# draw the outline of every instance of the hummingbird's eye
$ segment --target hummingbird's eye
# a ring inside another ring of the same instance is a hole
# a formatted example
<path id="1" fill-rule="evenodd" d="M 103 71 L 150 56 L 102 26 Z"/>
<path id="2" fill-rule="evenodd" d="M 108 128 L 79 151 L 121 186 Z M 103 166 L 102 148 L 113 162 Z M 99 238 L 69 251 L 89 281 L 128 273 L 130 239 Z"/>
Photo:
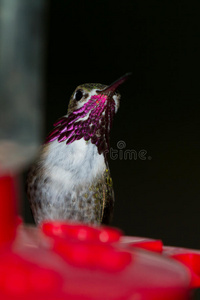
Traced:
<path id="1" fill-rule="evenodd" d="M 76 101 L 82 100 L 81 99 L 83 96 L 83 91 L 80 89 L 78 89 L 75 94 L 75 97 L 74 97 Z"/>

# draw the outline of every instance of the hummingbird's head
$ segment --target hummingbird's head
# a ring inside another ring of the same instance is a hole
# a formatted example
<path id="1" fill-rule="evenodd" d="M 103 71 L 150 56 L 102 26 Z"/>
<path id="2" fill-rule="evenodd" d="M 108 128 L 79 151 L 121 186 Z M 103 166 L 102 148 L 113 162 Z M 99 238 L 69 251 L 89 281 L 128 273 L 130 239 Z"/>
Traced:
<path id="1" fill-rule="evenodd" d="M 73 142 L 82 138 L 86 141 L 90 141 L 97 146 L 99 154 L 104 153 L 105 154 L 109 147 L 109 134 L 114 115 L 118 111 L 120 100 L 120 95 L 116 89 L 130 76 L 129 72 L 110 85 L 108 86 L 100 84 L 95 84 L 91 83 L 79 85 L 75 90 L 70 99 L 67 116 L 65 116 L 58 120 L 54 125 L 55 127 L 51 133 L 46 137 L 46 143 L 51 142 L 57 139 L 60 142 L 66 141 L 66 144 L 70 144 Z"/>
<path id="2" fill-rule="evenodd" d="M 98 107 L 100 108 L 103 105 L 106 109 L 106 104 L 110 104 L 106 101 L 113 102 L 114 99 L 115 114 L 116 113 L 119 107 L 120 97 L 121 97 L 118 91 L 113 91 L 113 93 L 107 94 L 102 92 L 108 88 L 108 87 L 109 86 L 97 83 L 87 83 L 78 86 L 73 93 L 70 99 L 69 105 L 68 108 L 68 114 L 69 114 L 78 109 L 84 106 L 85 109 L 90 108 L 90 110 L 92 110 Z"/>

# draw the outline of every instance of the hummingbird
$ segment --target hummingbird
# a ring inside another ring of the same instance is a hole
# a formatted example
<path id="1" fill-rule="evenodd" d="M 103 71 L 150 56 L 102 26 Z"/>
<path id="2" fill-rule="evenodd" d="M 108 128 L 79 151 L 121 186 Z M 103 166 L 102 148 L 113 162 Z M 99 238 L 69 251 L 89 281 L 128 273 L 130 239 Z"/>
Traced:
<path id="1" fill-rule="evenodd" d="M 76 88 L 71 97 L 69 102 L 67 114 L 62 117 L 54 124 L 54 128 L 48 135 L 40 150 L 37 158 L 30 170 L 27 177 L 27 193 L 35 223 L 38 225 L 45 220 L 68 220 L 97 225 L 110 223 L 113 214 L 114 198 L 113 184 L 108 164 L 109 142 L 109 136 L 114 116 L 119 107 L 121 97 L 117 89 L 130 76 L 129 72 L 108 86 L 97 83 L 88 83 L 80 85 Z"/>

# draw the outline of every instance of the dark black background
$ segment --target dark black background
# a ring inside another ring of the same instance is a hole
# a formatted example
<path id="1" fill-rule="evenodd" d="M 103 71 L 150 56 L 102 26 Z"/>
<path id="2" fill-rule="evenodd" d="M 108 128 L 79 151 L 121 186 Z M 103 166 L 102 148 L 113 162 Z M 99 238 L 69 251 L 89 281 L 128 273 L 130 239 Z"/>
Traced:
<path id="1" fill-rule="evenodd" d="M 200 61 L 200 38 L 199 1 L 144 1 L 139 0 L 107 1 L 94 1 L 50 0 L 49 4 L 47 34 L 46 61 L 46 120 L 45 135 L 51 129 L 54 121 L 66 113 L 70 96 L 77 85 L 87 82 L 99 82 L 105 84 L 110 83 L 128 71 L 132 71 L 132 76 L 120 89 L 122 97 L 121 106 L 115 118 L 111 134 L 111 147 L 117 149 L 117 141 L 124 141 L 127 147 L 122 150 L 132 149 L 138 152 L 143 149 L 147 151 L 146 160 L 136 159 L 122 159 L 110 160 L 110 167 L 114 183 L 116 201 L 114 219 L 112 225 L 120 228 L 128 235 L 141 236 L 162 239 L 165 245 L 181 246 L 200 249 L 200 141 L 199 137 L 200 125 L 199 117 L 200 109 L 199 75 Z M 26 220 L 30 221 L 29 209 L 26 202 Z"/>

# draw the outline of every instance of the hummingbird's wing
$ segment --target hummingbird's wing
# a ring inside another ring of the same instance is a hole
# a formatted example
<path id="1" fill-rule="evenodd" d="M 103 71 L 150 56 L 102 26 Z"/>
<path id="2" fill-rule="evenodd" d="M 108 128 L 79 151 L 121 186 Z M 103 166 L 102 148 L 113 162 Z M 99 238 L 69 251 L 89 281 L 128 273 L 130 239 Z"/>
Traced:
<path id="1" fill-rule="evenodd" d="M 111 177 L 109 168 L 107 166 L 107 168 L 103 176 L 104 176 L 103 185 L 102 184 L 103 192 L 102 211 L 102 218 L 101 223 L 104 224 L 109 224 L 111 220 L 113 215 L 114 201 L 114 194 L 112 178 Z"/>

